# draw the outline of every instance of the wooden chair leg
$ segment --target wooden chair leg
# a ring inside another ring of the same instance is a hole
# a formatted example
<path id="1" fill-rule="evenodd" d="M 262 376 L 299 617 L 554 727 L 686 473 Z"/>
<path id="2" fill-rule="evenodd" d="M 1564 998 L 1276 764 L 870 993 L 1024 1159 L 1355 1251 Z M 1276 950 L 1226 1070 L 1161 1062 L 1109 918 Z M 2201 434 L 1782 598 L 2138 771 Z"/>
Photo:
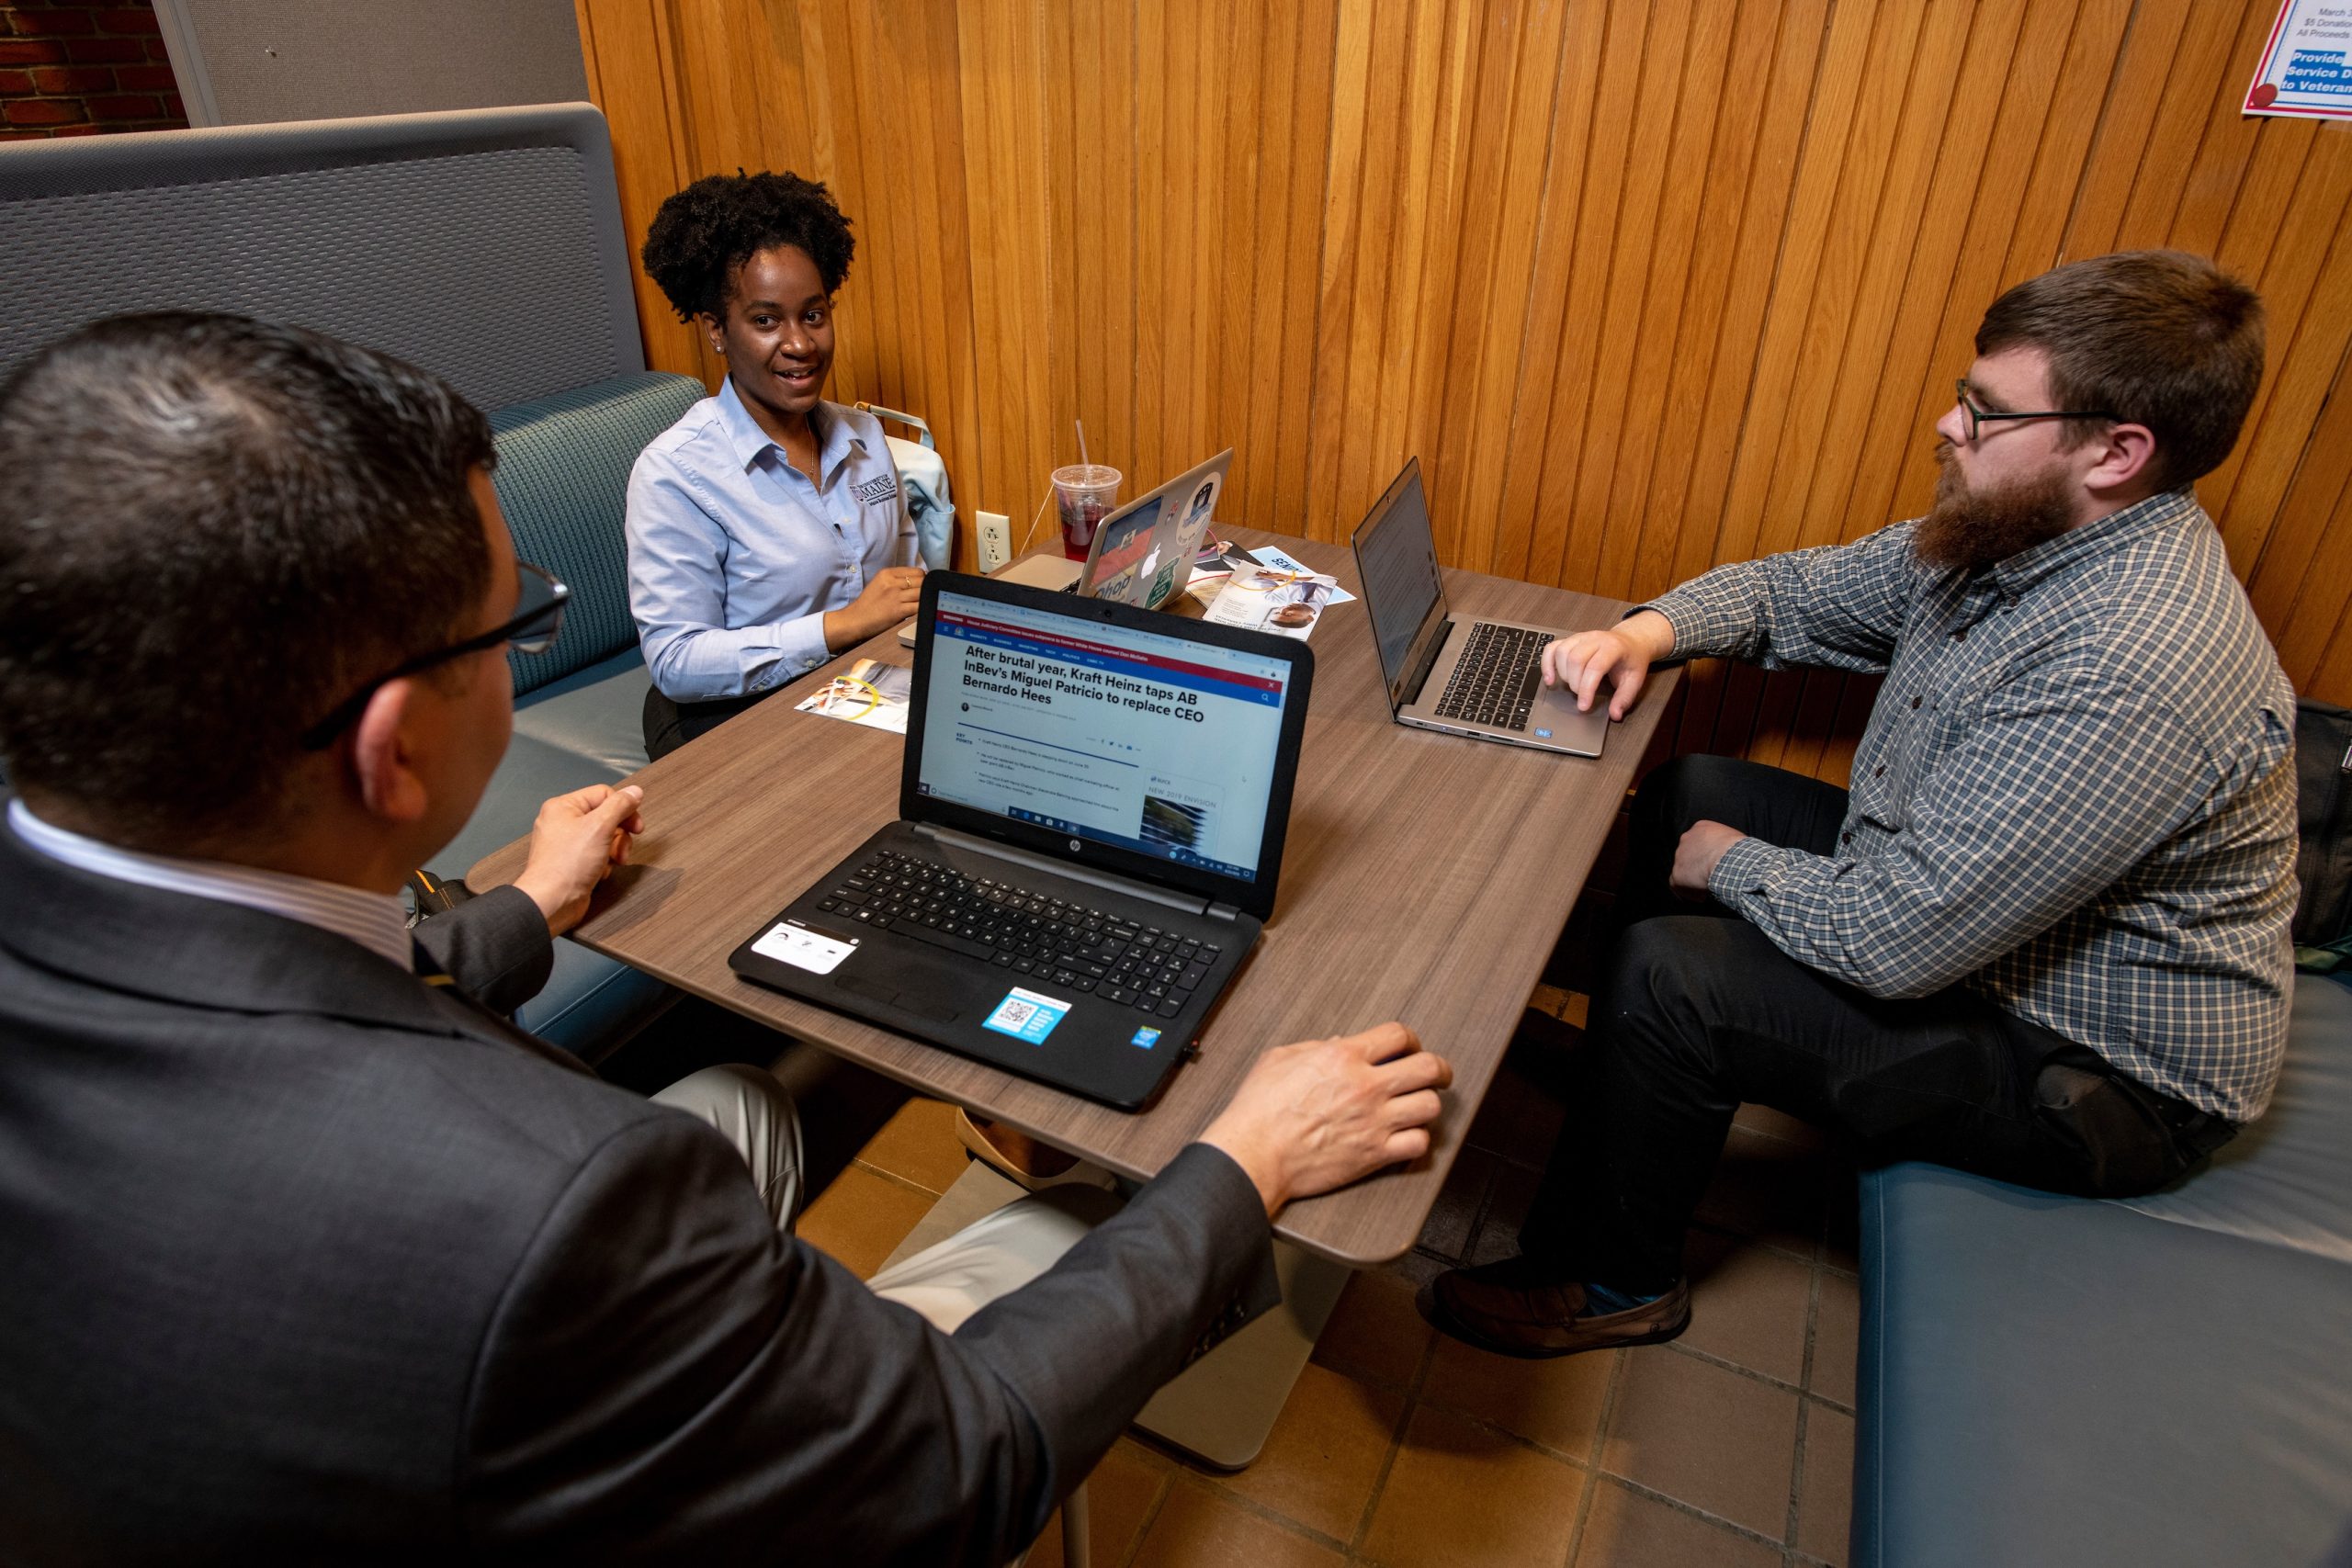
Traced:
<path id="1" fill-rule="evenodd" d="M 1066 1498 L 1061 1509 L 1065 1568 L 1091 1568 L 1091 1538 L 1088 1496 L 1085 1484 L 1081 1484 Z"/>

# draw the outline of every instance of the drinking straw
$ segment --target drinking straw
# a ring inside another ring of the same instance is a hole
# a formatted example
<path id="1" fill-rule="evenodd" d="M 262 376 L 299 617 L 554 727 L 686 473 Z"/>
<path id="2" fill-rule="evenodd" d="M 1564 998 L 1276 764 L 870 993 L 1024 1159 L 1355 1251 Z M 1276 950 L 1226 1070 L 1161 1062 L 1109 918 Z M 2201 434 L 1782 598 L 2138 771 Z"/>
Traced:
<path id="1" fill-rule="evenodd" d="M 1081 463 L 1090 468 L 1091 467 L 1091 459 L 1088 456 L 1084 436 L 1082 420 L 1075 420 L 1078 444 L 1080 451 Z"/>

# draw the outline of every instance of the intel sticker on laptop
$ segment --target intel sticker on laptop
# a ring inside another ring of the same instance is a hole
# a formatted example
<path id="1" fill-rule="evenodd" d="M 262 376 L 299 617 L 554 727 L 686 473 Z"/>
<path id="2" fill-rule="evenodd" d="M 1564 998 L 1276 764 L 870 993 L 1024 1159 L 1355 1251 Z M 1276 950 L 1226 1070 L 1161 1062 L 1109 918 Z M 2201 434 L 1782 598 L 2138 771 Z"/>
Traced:
<path id="1" fill-rule="evenodd" d="M 1151 1027 L 1140 1027 L 1135 1031 L 1130 1043 L 1138 1047 L 1148 1049 L 1155 1045 L 1161 1033 L 1160 1030 Z"/>
<path id="2" fill-rule="evenodd" d="M 1069 1013 L 1072 1004 L 1015 987 L 983 1022 L 983 1027 L 1035 1044 L 1043 1044 L 1057 1024 Z"/>

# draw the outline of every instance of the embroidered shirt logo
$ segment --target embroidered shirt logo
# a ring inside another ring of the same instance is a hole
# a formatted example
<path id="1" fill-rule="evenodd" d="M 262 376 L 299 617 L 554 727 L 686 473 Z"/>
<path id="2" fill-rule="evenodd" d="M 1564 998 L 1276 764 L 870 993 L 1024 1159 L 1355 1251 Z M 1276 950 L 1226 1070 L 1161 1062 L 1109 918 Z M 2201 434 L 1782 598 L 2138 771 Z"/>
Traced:
<path id="1" fill-rule="evenodd" d="M 858 502 L 864 504 L 873 504 L 888 500 L 899 491 L 899 482 L 893 476 L 882 476 L 859 483 L 853 487 L 853 492 Z"/>

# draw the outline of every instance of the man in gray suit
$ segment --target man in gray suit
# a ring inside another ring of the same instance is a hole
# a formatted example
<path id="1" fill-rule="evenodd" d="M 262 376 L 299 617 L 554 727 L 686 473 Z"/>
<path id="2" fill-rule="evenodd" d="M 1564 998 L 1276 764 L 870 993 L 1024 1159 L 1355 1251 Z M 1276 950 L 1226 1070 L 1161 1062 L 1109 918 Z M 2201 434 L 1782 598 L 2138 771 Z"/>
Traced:
<path id="1" fill-rule="evenodd" d="M 742 1074 L 739 1150 L 703 1121 L 609 1087 L 492 1011 L 526 996 L 639 825 L 637 791 L 591 789 L 548 803 L 523 876 L 408 934 L 393 893 L 469 816 L 510 733 L 505 646 L 552 636 L 560 595 L 514 558 L 486 472 L 494 457 L 482 417 L 432 376 L 316 335 L 220 316 L 162 315 L 98 322 L 43 352 L 0 393 L 0 748 L 17 792 L 0 852 L 0 1560 L 16 1562 L 469 1557 L 997 1563 L 1021 1549 L 1159 1383 L 1269 1302 L 1269 1220 L 1283 1204 L 1422 1153 L 1449 1070 L 1399 1026 L 1269 1051 L 1199 1144 L 1028 1283 L 978 1307 L 951 1337 L 779 1230 L 790 1113 Z"/>

